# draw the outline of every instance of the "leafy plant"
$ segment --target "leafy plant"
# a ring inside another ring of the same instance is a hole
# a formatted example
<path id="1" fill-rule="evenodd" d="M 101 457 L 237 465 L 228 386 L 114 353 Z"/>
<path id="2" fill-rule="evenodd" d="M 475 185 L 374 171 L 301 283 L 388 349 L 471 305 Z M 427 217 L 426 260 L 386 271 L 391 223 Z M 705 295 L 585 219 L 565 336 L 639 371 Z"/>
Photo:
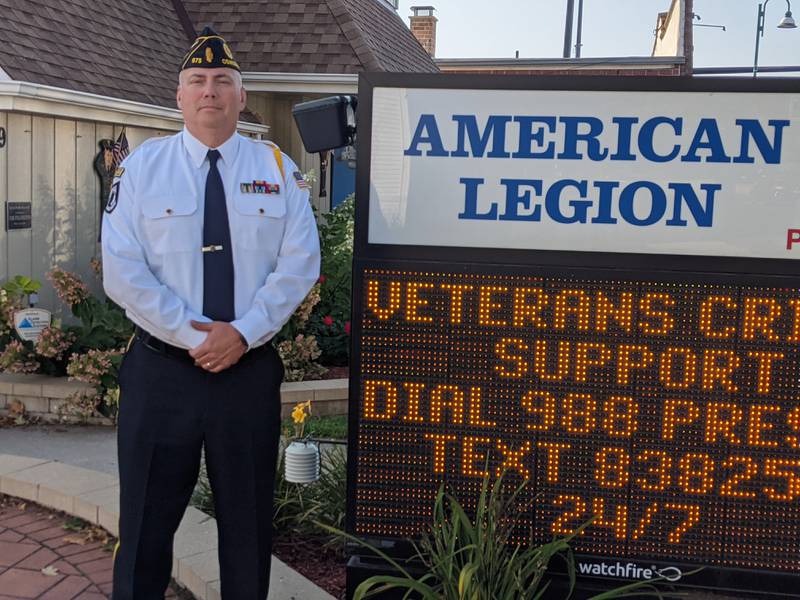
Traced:
<path id="1" fill-rule="evenodd" d="M 285 381 L 290 382 L 306 380 L 320 379 L 328 370 L 316 361 L 321 354 L 315 336 L 304 333 L 311 315 L 320 298 L 319 294 L 320 284 L 316 283 L 312 288 L 286 324 L 282 328 L 273 341 L 285 368 Z"/>
<path id="2" fill-rule="evenodd" d="M 37 293 L 41 286 L 41 282 L 24 276 L 18 275 L 11 279 L 5 282 L 2 287 L 10 297 L 20 300 L 23 300 L 25 296 L 33 293 Z"/>
<path id="3" fill-rule="evenodd" d="M 416 578 L 399 562 L 357 537 L 336 532 L 348 539 L 368 548 L 396 569 L 397 574 L 373 576 L 361 583 L 354 592 L 353 600 L 360 600 L 394 589 L 406 590 L 404 598 L 414 597 L 424 600 L 540 600 L 547 597 L 549 582 L 544 579 L 549 563 L 558 556 L 566 560 L 571 593 L 575 583 L 575 567 L 570 542 L 586 528 L 587 523 L 572 534 L 541 545 L 530 542 L 526 546 L 513 541 L 529 503 L 520 501 L 527 482 L 523 483 L 508 495 L 505 490 L 500 476 L 490 488 L 488 475 L 483 482 L 474 518 L 470 517 L 454 495 L 441 486 L 435 498 L 431 528 L 423 534 L 419 543 L 414 545 L 415 559 L 425 567 L 425 574 Z M 636 582 L 595 596 L 591 600 L 603 600 L 628 596 L 632 594 L 662 596 L 649 582 Z M 320 524 L 323 529 L 334 532 L 333 528 Z"/>
<path id="4" fill-rule="evenodd" d="M 277 531 L 289 535 L 315 535 L 324 534 L 330 539 L 326 545 L 343 552 L 344 548 L 344 539 L 336 532 L 332 533 L 318 524 L 322 523 L 338 531 L 343 527 L 346 513 L 346 485 L 347 463 L 344 448 L 338 446 L 323 452 L 319 480 L 312 484 L 306 485 L 290 483 L 284 478 L 283 452 L 279 450 L 279 459 L 276 474 L 274 505 L 274 526 Z"/>
<path id="5" fill-rule="evenodd" d="M 126 317 L 122 309 L 109 300 L 101 300 L 91 294 L 90 290 L 77 275 L 56 267 L 50 271 L 47 275 L 62 302 L 68 306 L 73 314 L 79 321 L 81 325 L 64 328 L 75 335 L 74 351 L 90 350 L 110 350 L 124 347 L 133 331 L 133 325 Z"/>
<path id="6" fill-rule="evenodd" d="M 354 198 L 352 194 L 331 212 L 318 217 L 321 253 L 321 273 L 319 280 L 289 320 L 273 340 L 286 368 L 286 381 L 296 381 L 321 378 L 326 371 L 322 365 L 339 366 L 348 364 L 350 326 Z"/>
<path id="7" fill-rule="evenodd" d="M 123 347 L 126 343 L 133 331 L 133 325 L 125 316 L 121 309 L 113 303 L 101 301 L 93 295 L 72 307 L 72 312 L 81 322 L 80 326 L 72 330 L 77 334 L 78 346 L 84 349 L 109 349 Z"/>
<path id="8" fill-rule="evenodd" d="M 320 379 L 328 370 L 315 361 L 321 355 L 316 339 L 313 335 L 298 334 L 295 338 L 282 341 L 277 344 L 277 350 L 285 368 L 284 381 L 291 382 Z"/>
<path id="9" fill-rule="evenodd" d="M 321 256 L 320 299 L 309 320 L 307 331 L 316 337 L 322 353 L 321 363 L 328 365 L 348 365 L 351 301 L 353 241 L 355 195 L 350 195 L 333 210 L 322 217 L 318 226 L 320 237 Z"/>
<path id="10" fill-rule="evenodd" d="M 317 439 L 327 439 L 344 440 L 347 438 L 348 426 L 348 418 L 344 415 L 335 415 L 333 416 L 309 416 L 306 421 L 305 425 L 306 429 L 311 437 Z M 291 417 L 283 420 L 282 431 L 292 431 L 293 423 Z"/>
<path id="11" fill-rule="evenodd" d="M 199 475 L 191 499 L 191 505 L 195 506 L 199 510 L 212 517 L 215 517 L 215 507 L 211 488 L 207 473 L 207 469 L 204 456 L 203 455 Z"/>
<path id="12" fill-rule="evenodd" d="M 320 477 L 315 483 L 307 485 L 290 483 L 284 477 L 283 455 L 284 440 L 279 448 L 274 489 L 274 512 L 273 525 L 279 535 L 325 536 L 326 546 L 340 553 L 344 553 L 344 538 L 337 533 L 332 535 L 329 531 L 320 527 L 317 523 L 323 523 L 337 530 L 344 526 L 346 511 L 346 480 L 347 468 L 346 453 L 343 447 L 337 447 L 324 451 L 321 464 Z M 214 501 L 204 461 L 193 493 L 191 503 L 204 513 L 214 516 Z"/>
<path id="13" fill-rule="evenodd" d="M 32 282 L 27 278 L 23 278 L 18 276 L 11 280 L 7 281 L 0 288 L 0 348 L 4 348 L 9 342 L 19 339 L 14 330 L 14 313 L 23 307 L 24 294 L 23 289 L 26 285 L 30 289 L 34 285 L 30 283 L 26 284 L 25 282 Z"/>
<path id="14" fill-rule="evenodd" d="M 92 416 L 98 412 L 111 417 L 115 415 L 118 395 L 117 372 L 121 362 L 122 352 L 133 330 L 133 326 L 119 307 L 112 302 L 101 300 L 92 295 L 87 285 L 75 274 L 55 266 L 47 275 L 60 300 L 69 307 L 79 324 L 63 326 L 57 318 L 43 331 L 36 343 L 19 339 L 11 326 L 14 311 L 22 307 L 23 297 L 40 289 L 42 283 L 19 275 L 4 283 L 0 292 L 0 370 L 15 372 L 38 372 L 58 376 L 68 375 L 73 378 L 93 384 L 96 389 L 92 392 L 80 392 L 66 399 L 59 405 L 62 415 L 85 417 Z"/>

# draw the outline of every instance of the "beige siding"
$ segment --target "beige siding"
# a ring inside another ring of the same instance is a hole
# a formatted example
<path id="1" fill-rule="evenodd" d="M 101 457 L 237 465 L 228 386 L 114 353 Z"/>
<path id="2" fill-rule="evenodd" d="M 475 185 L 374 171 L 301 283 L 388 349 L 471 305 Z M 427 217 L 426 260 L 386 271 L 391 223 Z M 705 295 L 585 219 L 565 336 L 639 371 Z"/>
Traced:
<path id="1" fill-rule="evenodd" d="M 91 166 L 99 148 L 95 140 L 95 124 L 87 122 L 76 122 L 76 185 L 75 189 L 76 215 L 76 245 L 75 256 L 76 270 L 94 293 L 100 292 L 101 285 L 99 279 L 90 272 L 89 266 L 91 259 L 98 255 L 99 211 L 99 180 L 93 169 L 84 168 L 86 164 Z"/>
<path id="2" fill-rule="evenodd" d="M 32 121 L 31 116 L 11 113 L 8 117 L 8 140 L 5 150 L 7 157 L 8 196 L 6 201 L 13 202 L 28 202 L 32 200 L 31 179 L 31 157 Z M 9 277 L 19 274 L 32 275 L 32 230 L 17 230 L 8 232 L 7 252 L 4 257 Z"/>
<path id="3" fill-rule="evenodd" d="M 0 126 L 6 126 L 8 139 L 6 147 L 0 150 L 0 202 L 13 201 L 32 203 L 32 229 L 6 232 L 4 227 L 0 234 L 0 281 L 19 274 L 33 277 L 43 282 L 40 305 L 60 313 L 63 309 L 45 275 L 55 265 L 76 273 L 98 294 L 102 285 L 90 268 L 91 259 L 99 256 L 98 236 L 100 220 L 100 181 L 94 170 L 94 160 L 99 150 L 100 139 L 115 139 L 123 127 L 74 120 L 33 117 L 24 114 L 0 112 Z M 127 127 L 127 136 L 132 150 L 147 138 L 172 133 L 149 129 Z"/>
<path id="4" fill-rule="evenodd" d="M 2 227 L 0 227 L 0 281 L 6 280 L 8 276 L 7 271 L 8 263 L 7 259 L 8 253 L 8 239 L 5 227 L 5 202 L 7 201 L 8 187 L 8 139 L 7 137 L 6 146 L 0 150 L 0 209 L 2 212 Z M 8 136 L 8 115 L 4 112 L 0 112 L 0 127 L 5 128 Z"/>
<path id="5" fill-rule="evenodd" d="M 78 265 L 76 258 L 77 233 L 76 224 L 77 183 L 76 144 L 76 121 L 57 119 L 55 123 L 55 185 L 53 265 L 58 266 L 68 271 L 76 272 L 80 267 L 82 272 L 84 265 Z"/>
<path id="6" fill-rule="evenodd" d="M 40 295 L 40 303 L 46 307 L 55 307 L 55 295 L 52 287 L 46 283 L 45 275 L 53 266 L 55 231 L 55 120 L 50 118 L 32 117 L 32 148 L 29 169 L 31 174 L 32 196 L 22 201 L 32 200 L 31 258 L 32 268 L 30 275 L 43 283 Z M 16 174 L 12 172 L 11 177 Z"/>

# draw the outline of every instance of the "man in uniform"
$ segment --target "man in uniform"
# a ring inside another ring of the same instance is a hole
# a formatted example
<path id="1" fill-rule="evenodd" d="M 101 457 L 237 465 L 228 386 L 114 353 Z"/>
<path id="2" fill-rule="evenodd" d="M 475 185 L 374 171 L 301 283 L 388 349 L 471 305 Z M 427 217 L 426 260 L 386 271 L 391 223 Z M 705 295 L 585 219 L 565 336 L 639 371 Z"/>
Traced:
<path id="1" fill-rule="evenodd" d="M 120 480 L 120 541 L 115 553 L 113 600 L 162 600 L 171 575 L 173 538 L 196 483 L 203 448 L 217 516 L 222 599 L 227 600 L 262 600 L 267 597 L 271 554 L 272 501 L 280 423 L 279 388 L 284 374 L 281 360 L 269 342 L 308 293 L 320 274 L 318 236 L 304 181 L 293 162 L 273 146 L 245 138 L 236 132 L 238 117 L 246 102 L 239 66 L 225 40 L 206 27 L 182 61 L 176 98 L 186 125 L 178 135 L 144 142 L 116 171 L 102 229 L 104 285 L 107 295 L 124 308 L 138 329 L 120 368 L 121 399 L 118 420 L 118 445 Z"/>

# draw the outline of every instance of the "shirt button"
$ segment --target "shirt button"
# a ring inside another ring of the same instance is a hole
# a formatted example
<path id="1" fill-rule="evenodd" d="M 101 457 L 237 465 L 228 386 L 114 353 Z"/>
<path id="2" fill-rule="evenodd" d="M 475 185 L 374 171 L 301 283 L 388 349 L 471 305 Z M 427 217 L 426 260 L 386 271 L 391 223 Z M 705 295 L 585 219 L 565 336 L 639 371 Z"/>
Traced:
<path id="1" fill-rule="evenodd" d="M 167 208 L 165 212 L 166 212 L 166 214 L 170 215 L 174 212 L 173 211 L 171 208 Z"/>
<path id="2" fill-rule="evenodd" d="M 259 214 L 264 214 L 264 212 L 265 212 L 263 208 L 259 208 Z"/>

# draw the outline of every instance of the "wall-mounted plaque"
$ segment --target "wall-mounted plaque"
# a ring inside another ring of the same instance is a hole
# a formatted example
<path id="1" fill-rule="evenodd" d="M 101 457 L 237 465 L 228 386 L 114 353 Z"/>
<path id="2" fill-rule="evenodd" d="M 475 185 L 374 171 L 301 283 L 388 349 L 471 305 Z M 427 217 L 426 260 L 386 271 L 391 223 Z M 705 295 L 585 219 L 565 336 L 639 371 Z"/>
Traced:
<path id="1" fill-rule="evenodd" d="M 30 229 L 32 225 L 31 206 L 31 202 L 6 202 L 6 230 Z"/>

